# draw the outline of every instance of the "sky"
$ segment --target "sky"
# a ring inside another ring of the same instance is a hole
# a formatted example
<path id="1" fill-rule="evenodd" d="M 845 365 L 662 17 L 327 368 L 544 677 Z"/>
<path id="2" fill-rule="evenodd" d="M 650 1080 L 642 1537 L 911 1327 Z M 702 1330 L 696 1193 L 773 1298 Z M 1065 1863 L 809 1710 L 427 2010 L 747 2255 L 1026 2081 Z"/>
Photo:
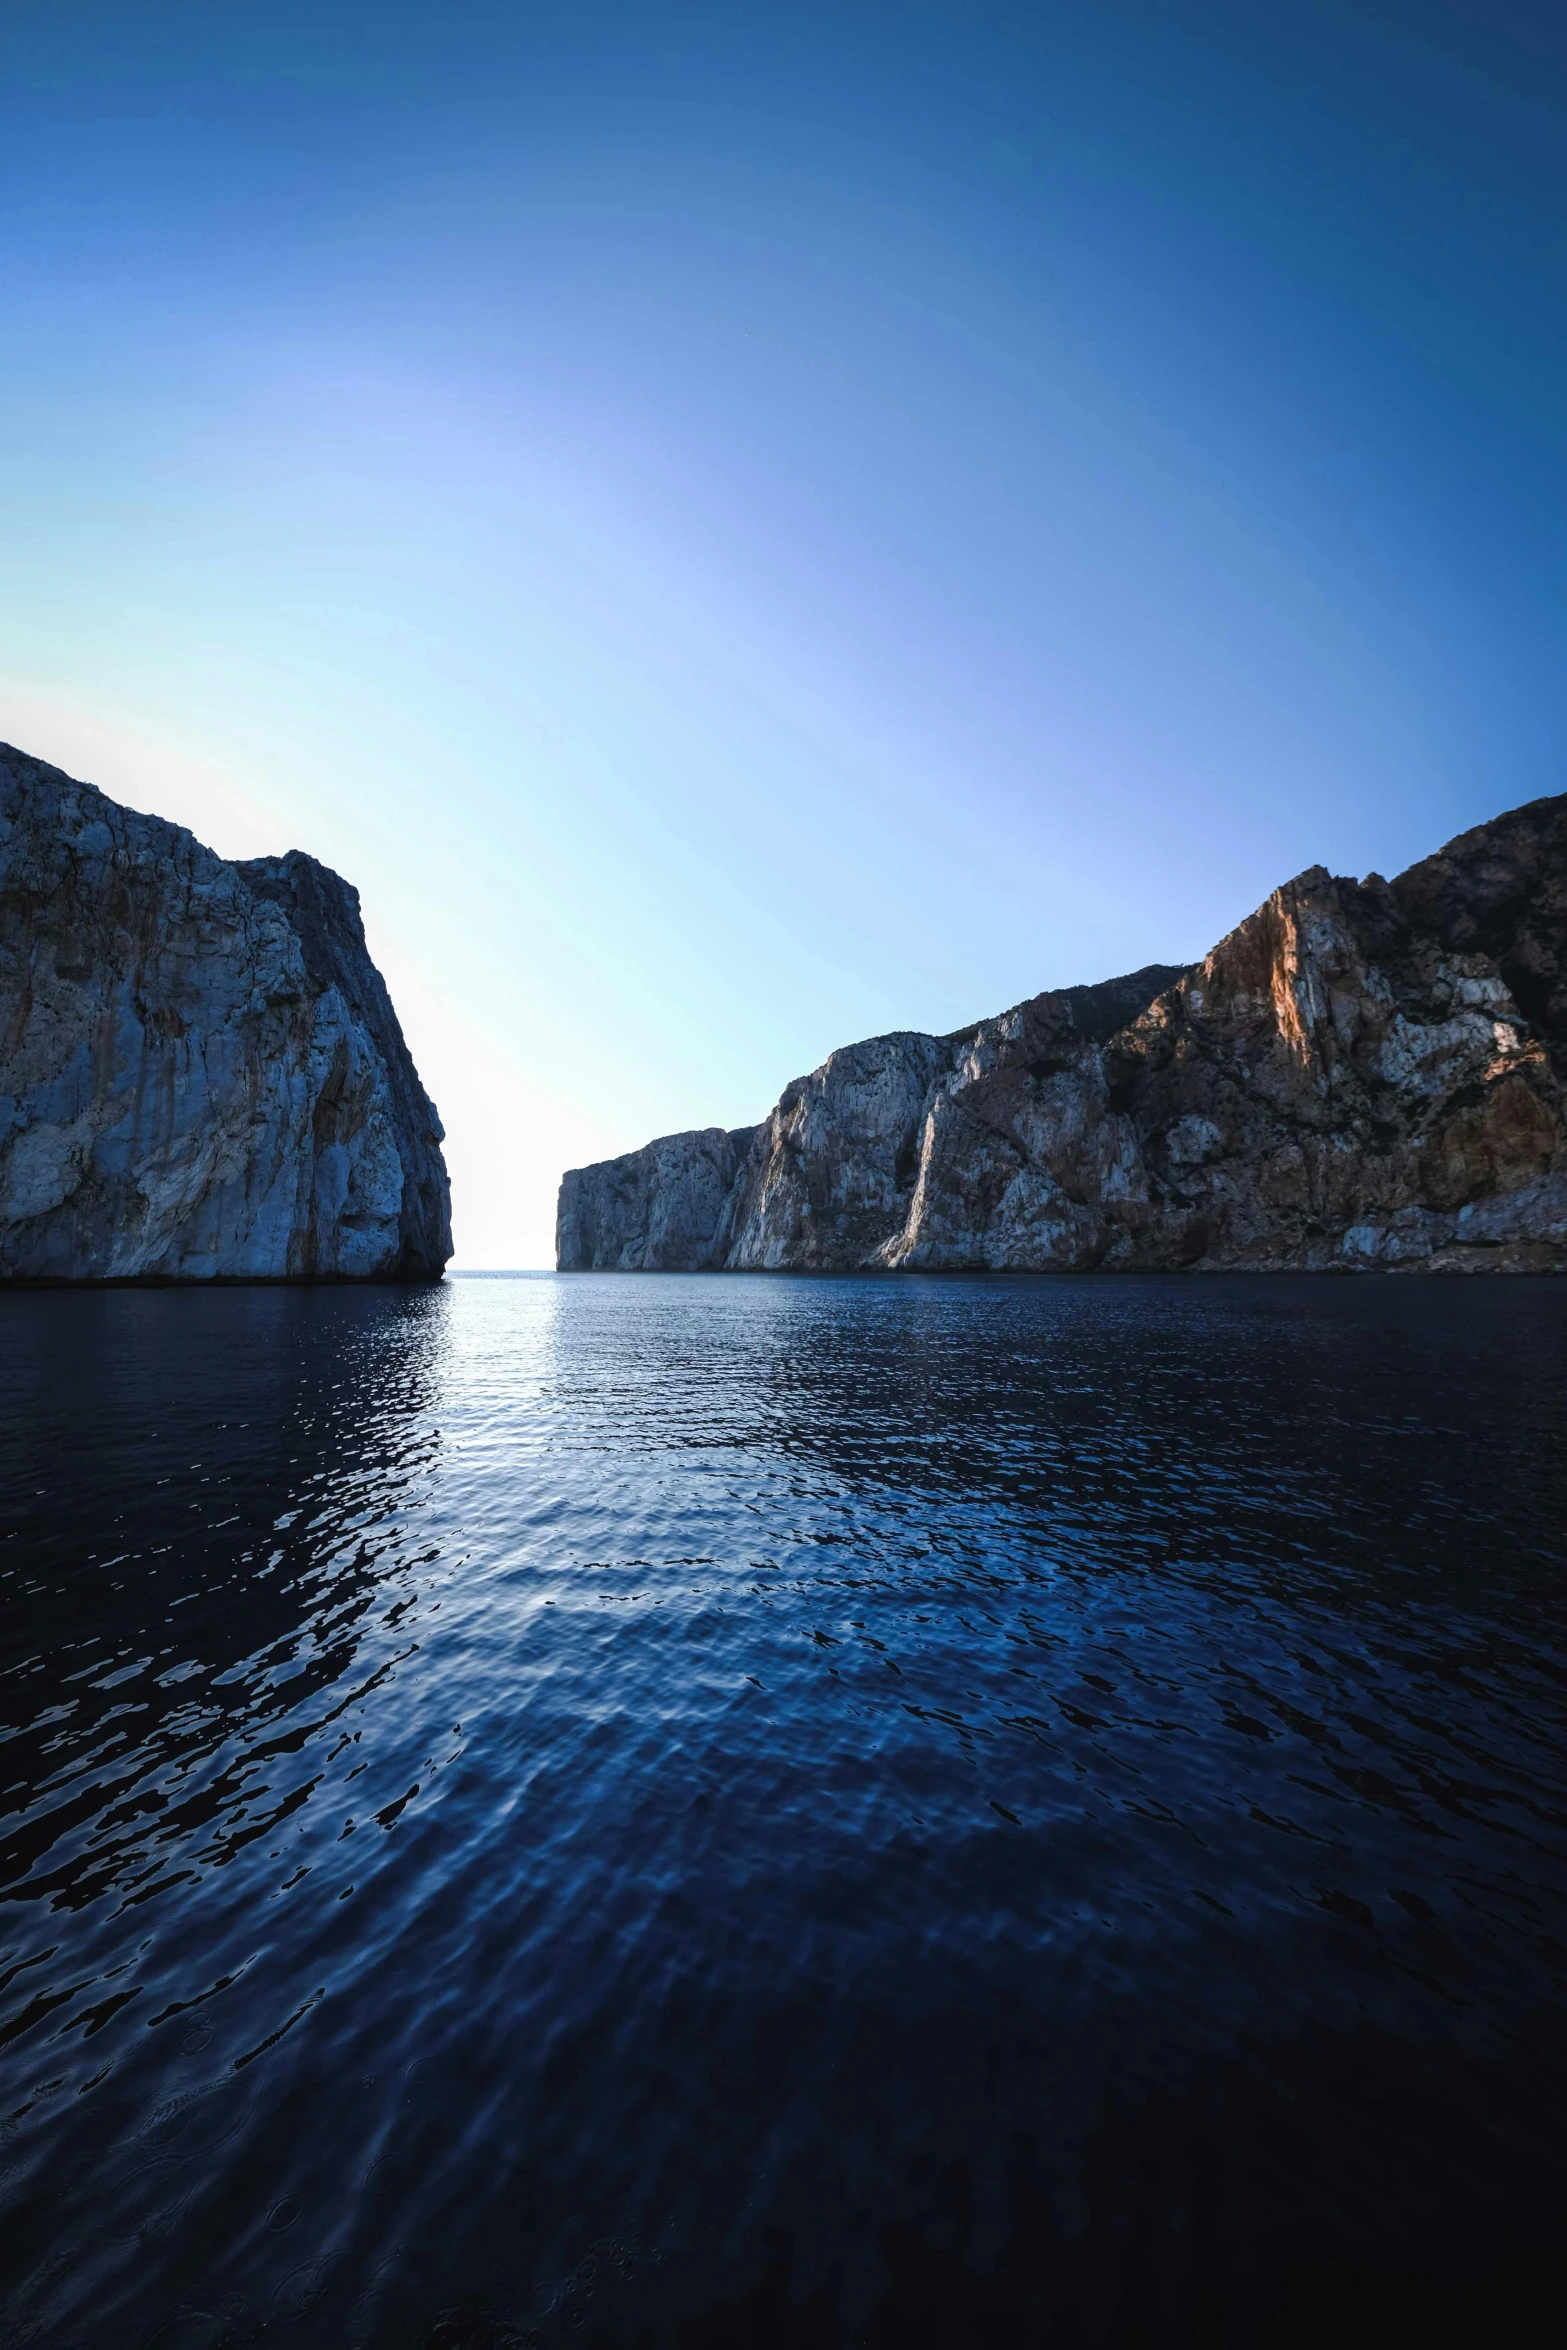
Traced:
<path id="1" fill-rule="evenodd" d="M 946 1031 L 1040 990 L 1196 956 L 1305 865 L 1393 873 L 1472 823 L 1567 784 L 1567 22 L 1556 5 L 1126 3 L 673 5 L 1 0 L 0 735 L 239 856 L 303 847 L 351 878 L 422 1076 L 447 1125 L 458 1267 L 549 1265 L 560 1171 L 686 1127 L 751 1123 L 836 1045 L 899 1026 Z"/>

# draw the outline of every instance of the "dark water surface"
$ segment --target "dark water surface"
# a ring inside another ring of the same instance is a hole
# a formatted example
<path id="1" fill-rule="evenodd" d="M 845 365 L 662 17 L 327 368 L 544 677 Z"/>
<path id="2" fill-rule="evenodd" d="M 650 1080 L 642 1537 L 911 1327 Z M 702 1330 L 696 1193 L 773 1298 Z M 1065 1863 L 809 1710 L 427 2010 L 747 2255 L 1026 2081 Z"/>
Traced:
<path id="1" fill-rule="evenodd" d="M 964 2346 L 1558 2339 L 1567 2172 L 1567 1283 L 836 1281 L 538 1276 L 394 1290 L 59 1293 L 0 1297 L 4 1871 L 0 1873 L 0 2340 L 104 2350 L 547 2344 Z"/>

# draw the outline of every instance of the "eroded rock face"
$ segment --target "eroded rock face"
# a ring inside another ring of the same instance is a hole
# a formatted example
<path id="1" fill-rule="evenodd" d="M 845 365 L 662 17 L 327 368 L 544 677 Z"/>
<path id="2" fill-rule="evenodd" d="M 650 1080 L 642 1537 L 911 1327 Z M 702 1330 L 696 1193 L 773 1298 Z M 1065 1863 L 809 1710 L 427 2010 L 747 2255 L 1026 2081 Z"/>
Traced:
<path id="1" fill-rule="evenodd" d="M 708 1270 L 720 1261 L 723 1251 L 724 1211 L 757 1129 L 709 1129 L 662 1138 L 639 1151 L 564 1176 L 558 1204 L 557 1251 L 561 1261 L 581 1270 Z"/>
<path id="2" fill-rule="evenodd" d="M 0 1279 L 414 1279 L 438 1277 L 450 1252 L 449 1196 L 438 1119 L 416 1075 L 387 992 L 366 948 L 355 891 L 303 854 L 230 864 L 179 827 L 129 810 L 51 767 L 0 744 Z"/>
<path id="3" fill-rule="evenodd" d="M 1567 796 L 1536 802 L 1463 836 L 1395 881 L 1340 879 L 1316 867 L 1294 879 L 1188 972 L 1156 966 L 1099 987 L 1050 992 L 948 1039 L 901 1034 L 850 1047 L 789 1088 L 750 1143 L 722 1200 L 715 1183 L 682 1209 L 665 1192 L 681 1175 L 660 1144 L 612 1166 L 646 1165 L 642 1189 L 611 1192 L 605 1167 L 567 1176 L 578 1222 L 593 1202 L 602 1263 L 636 1264 L 644 1221 L 692 1232 L 691 1253 L 661 1252 L 663 1267 L 845 1271 L 1292 1269 L 1567 1270 Z M 563 1212 L 561 1269 L 585 1263 Z"/>

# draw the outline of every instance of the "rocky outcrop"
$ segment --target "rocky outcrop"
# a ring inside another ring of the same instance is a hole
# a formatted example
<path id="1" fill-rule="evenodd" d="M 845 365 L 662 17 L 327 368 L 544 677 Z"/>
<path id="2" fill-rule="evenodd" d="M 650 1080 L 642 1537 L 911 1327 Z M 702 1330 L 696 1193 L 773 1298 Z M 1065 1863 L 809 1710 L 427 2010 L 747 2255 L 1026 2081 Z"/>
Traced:
<path id="1" fill-rule="evenodd" d="M 560 1268 L 1019 1271 L 1289 1269 L 1567 1270 L 1567 796 L 1536 802 L 1466 834 L 1395 881 L 1337 879 L 1318 866 L 1290 881 L 1194 968 L 1152 967 L 1099 987 L 1052 991 L 950 1037 L 897 1034 L 847 1048 L 787 1089 L 768 1121 L 732 1137 L 686 1136 L 565 1177 L 559 1238 Z M 726 1190 L 720 1153 L 687 1188 L 688 1147 L 718 1139 L 735 1148 L 735 1172 Z"/>
<path id="2" fill-rule="evenodd" d="M 759 1129 L 708 1129 L 661 1138 L 640 1151 L 564 1176 L 558 1204 L 557 1249 L 561 1262 L 574 1268 L 637 1271 L 709 1269 L 722 1261 L 729 1237 L 724 1210 Z"/>
<path id="3" fill-rule="evenodd" d="M 451 1251 L 449 1197 L 438 1118 L 419 1082 L 384 984 L 368 955 L 354 889 L 305 854 L 227 863 L 178 826 L 133 812 L 56 769 L 0 744 L 0 1279 L 422 1279 L 438 1277 Z"/>

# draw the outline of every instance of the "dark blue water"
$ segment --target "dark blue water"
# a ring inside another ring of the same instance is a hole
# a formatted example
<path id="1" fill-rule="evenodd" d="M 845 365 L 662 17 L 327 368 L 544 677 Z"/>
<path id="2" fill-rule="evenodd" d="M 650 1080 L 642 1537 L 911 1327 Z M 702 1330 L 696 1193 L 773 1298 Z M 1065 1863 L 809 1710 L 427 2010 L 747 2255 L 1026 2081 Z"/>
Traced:
<path id="1" fill-rule="evenodd" d="M 1567 2159 L 1567 1283 L 1017 1282 L 540 1277 L 449 1282 L 436 1290 L 51 1293 L 0 1298 L 5 1860 L 0 1881 L 0 2267 L 7 2346 L 496 2349 L 562 2342 L 655 2346 L 1317 2344 L 1336 2338 L 1535 2340 L 1542 2294 L 1560 2294 Z"/>

